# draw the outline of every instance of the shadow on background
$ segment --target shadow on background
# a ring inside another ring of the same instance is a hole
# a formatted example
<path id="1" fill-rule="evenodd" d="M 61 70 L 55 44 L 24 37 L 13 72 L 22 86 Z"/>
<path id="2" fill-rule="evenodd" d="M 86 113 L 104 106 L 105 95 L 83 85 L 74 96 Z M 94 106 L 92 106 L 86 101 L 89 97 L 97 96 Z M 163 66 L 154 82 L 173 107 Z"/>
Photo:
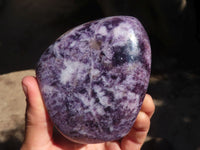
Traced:
<path id="1" fill-rule="evenodd" d="M 34 68 L 37 61 L 44 50 L 57 38 L 62 34 L 71 28 L 85 22 L 107 16 L 116 15 L 129 15 L 137 17 L 145 27 L 149 35 L 152 47 L 152 75 L 148 91 L 154 99 L 156 106 L 156 112 L 152 119 L 151 129 L 148 135 L 152 138 L 146 143 L 143 148 L 145 150 L 149 147 L 153 150 L 167 149 L 186 150 L 196 150 L 200 148 L 199 141 L 199 134 L 200 119 L 199 114 L 200 108 L 200 104 L 199 100 L 200 96 L 200 64 L 198 52 L 200 49 L 200 40 L 199 5 L 196 4 L 198 0 L 185 1 L 187 0 L 175 0 L 171 1 L 161 0 L 154 0 L 150 1 L 142 0 L 138 1 L 130 0 L 73 0 L 60 0 L 56 1 L 42 0 L 38 1 L 30 0 L 21 0 L 20 2 L 16 0 L 0 0 L 0 74 L 4 74 L 9 72 Z M 0 144 L 0 149 L 8 149 L 14 145 L 19 148 L 19 140 L 10 135 L 21 129 L 17 128 L 6 133 L 11 136 L 4 142 Z"/>
<path id="2" fill-rule="evenodd" d="M 200 146 L 199 142 L 200 136 L 200 130 L 198 126 L 200 125 L 200 119 L 199 115 L 200 105 L 199 99 L 200 95 L 200 77 L 198 74 L 192 73 L 186 70 L 178 70 L 169 73 L 161 74 L 153 74 L 151 78 L 148 92 L 153 96 L 156 107 L 156 111 L 151 121 L 151 128 L 149 134 L 152 138 L 153 145 L 157 144 L 159 145 L 160 140 L 169 146 L 177 150 L 181 149 L 188 150 L 186 149 L 197 150 Z"/>
<path id="3" fill-rule="evenodd" d="M 2 140 L 1 138 L 0 145 L 0 150 L 16 150 L 20 149 L 22 140 L 23 139 L 22 137 L 24 134 L 24 126 L 20 125 L 18 125 L 15 129 L 7 130 L 9 131 L 4 131 L 0 133 L 1 137 L 5 138 Z"/>

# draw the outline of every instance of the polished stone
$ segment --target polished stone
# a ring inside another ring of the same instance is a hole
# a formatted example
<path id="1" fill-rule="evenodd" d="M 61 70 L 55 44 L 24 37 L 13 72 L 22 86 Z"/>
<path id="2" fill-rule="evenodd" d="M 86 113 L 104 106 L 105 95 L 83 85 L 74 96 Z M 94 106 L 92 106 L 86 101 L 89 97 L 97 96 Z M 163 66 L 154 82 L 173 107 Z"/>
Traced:
<path id="1" fill-rule="evenodd" d="M 127 16 L 115 16 L 89 22 L 74 28 L 64 34 L 43 53 L 37 65 L 36 72 L 38 81 L 44 101 L 50 117 L 58 130 L 67 138 L 73 141 L 81 143 L 96 143 L 117 140 L 127 135 L 133 125 L 142 104 L 148 85 L 151 67 L 151 51 L 148 37 L 146 32 L 141 24 L 136 18 Z"/>

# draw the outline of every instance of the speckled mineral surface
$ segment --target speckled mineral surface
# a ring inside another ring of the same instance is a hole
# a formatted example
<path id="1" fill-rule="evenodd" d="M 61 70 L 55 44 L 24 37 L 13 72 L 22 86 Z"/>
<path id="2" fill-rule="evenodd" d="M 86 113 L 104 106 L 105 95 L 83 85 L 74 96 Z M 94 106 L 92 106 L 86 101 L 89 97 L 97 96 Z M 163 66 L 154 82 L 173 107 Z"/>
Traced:
<path id="1" fill-rule="evenodd" d="M 151 51 L 148 37 L 142 25 L 136 18 L 127 16 L 115 16 L 89 22 L 74 28 L 63 35 L 43 53 L 39 61 L 36 69 L 36 73 L 41 92 L 50 117 L 58 130 L 67 138 L 73 141 L 81 143 L 96 143 L 115 140 L 119 139 L 128 134 L 136 118 L 141 106 L 145 94 L 147 89 L 150 75 L 151 61 Z"/>

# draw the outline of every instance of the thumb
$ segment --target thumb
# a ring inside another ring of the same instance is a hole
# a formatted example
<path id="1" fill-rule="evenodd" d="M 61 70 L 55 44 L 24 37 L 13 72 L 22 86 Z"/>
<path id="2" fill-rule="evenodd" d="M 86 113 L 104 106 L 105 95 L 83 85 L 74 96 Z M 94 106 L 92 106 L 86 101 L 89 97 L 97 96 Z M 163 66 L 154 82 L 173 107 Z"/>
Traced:
<path id="1" fill-rule="evenodd" d="M 43 103 L 42 98 L 38 85 L 37 81 L 35 77 L 27 76 L 28 77 L 24 77 L 22 81 L 22 86 L 27 99 L 26 116 L 26 130 L 25 137 L 23 145 L 26 145 L 30 147 L 37 147 L 44 146 L 50 143 L 52 137 L 53 127 L 53 126 L 49 118 Z"/>

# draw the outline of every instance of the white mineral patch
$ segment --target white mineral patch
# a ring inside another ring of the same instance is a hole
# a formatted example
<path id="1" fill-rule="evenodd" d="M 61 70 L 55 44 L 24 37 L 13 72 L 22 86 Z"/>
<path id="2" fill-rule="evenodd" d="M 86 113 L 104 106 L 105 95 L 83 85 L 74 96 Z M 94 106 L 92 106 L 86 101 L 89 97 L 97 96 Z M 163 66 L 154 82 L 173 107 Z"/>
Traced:
<path id="1" fill-rule="evenodd" d="M 96 92 L 98 97 L 102 97 L 104 94 L 105 96 L 105 94 L 102 89 L 102 87 L 95 85 L 93 88 L 95 92 Z"/>
<path id="2" fill-rule="evenodd" d="M 94 101 L 88 98 L 88 95 L 84 94 L 76 93 L 74 93 L 75 97 L 78 97 L 81 101 L 81 103 L 82 101 L 84 105 L 87 106 L 92 106 L 94 102 Z"/>
<path id="3" fill-rule="evenodd" d="M 60 48 L 64 47 L 63 46 L 63 44 L 59 44 L 61 43 L 60 42 L 56 43 L 49 48 L 52 49 L 53 53 L 57 56 L 55 57 L 59 56 L 59 54 Z M 60 47 L 60 46 L 61 46 L 61 47 Z"/>
<path id="4" fill-rule="evenodd" d="M 119 85 L 114 85 L 116 86 L 112 88 L 112 90 L 115 94 L 114 93 L 115 99 L 120 99 L 124 96 L 126 96 L 125 91 L 124 93 L 125 89 L 123 86 L 124 85 L 117 84 Z M 118 92 L 115 92 L 116 91 Z"/>
<path id="5" fill-rule="evenodd" d="M 73 75 L 79 75 L 79 73 L 81 73 L 84 69 L 85 71 L 86 65 L 80 62 L 76 61 L 75 62 L 70 60 L 67 61 L 66 62 L 65 60 L 64 65 L 67 67 L 61 71 L 60 78 L 60 82 L 63 84 L 65 84 L 72 79 Z"/>
<path id="6" fill-rule="evenodd" d="M 100 115 L 104 115 L 105 113 L 103 107 L 100 105 L 96 105 L 95 109 L 96 107 L 96 113 Z"/>
<path id="7" fill-rule="evenodd" d="M 104 96 L 100 98 L 100 103 L 105 106 L 109 106 L 109 100 L 110 100 L 108 96 Z"/>
<path id="8" fill-rule="evenodd" d="M 123 107 L 130 110 L 133 110 L 134 108 L 138 108 L 138 106 L 135 106 L 139 104 L 139 97 L 141 97 L 137 94 L 130 92 L 128 92 L 127 95 L 128 99 L 132 101 L 127 101 L 129 100 L 123 102 Z M 134 99 L 136 101 L 134 102 L 133 102 Z M 131 100 L 132 98 L 133 100 Z"/>
<path id="9" fill-rule="evenodd" d="M 69 46 L 71 48 L 72 46 L 73 48 L 76 43 L 76 41 L 72 41 L 74 42 L 71 42 Z"/>
<path id="10" fill-rule="evenodd" d="M 126 23 L 120 23 L 118 26 L 113 29 L 113 38 L 116 39 L 120 39 L 118 38 L 123 39 L 123 42 L 128 40 L 129 38 L 129 36 L 126 36 L 130 34 L 131 31 L 132 33 L 132 28 L 130 24 Z M 119 40 L 118 42 L 120 42 Z"/>
<path id="11" fill-rule="evenodd" d="M 50 95 L 54 92 L 52 91 L 55 91 L 55 88 L 51 86 L 47 85 L 45 85 L 42 87 L 42 91 L 48 94 L 49 95 Z"/>
<path id="12" fill-rule="evenodd" d="M 84 34 L 82 33 L 80 37 L 80 42 L 86 41 L 90 41 L 91 37 L 86 34 Z"/>
<path id="13" fill-rule="evenodd" d="M 96 32 L 102 35 L 106 35 L 107 34 L 107 30 L 105 26 L 101 26 L 99 30 Z"/>
<path id="14" fill-rule="evenodd" d="M 91 69 L 91 76 L 96 76 L 100 74 L 100 71 L 97 69 L 93 69 L 95 68 Z"/>

